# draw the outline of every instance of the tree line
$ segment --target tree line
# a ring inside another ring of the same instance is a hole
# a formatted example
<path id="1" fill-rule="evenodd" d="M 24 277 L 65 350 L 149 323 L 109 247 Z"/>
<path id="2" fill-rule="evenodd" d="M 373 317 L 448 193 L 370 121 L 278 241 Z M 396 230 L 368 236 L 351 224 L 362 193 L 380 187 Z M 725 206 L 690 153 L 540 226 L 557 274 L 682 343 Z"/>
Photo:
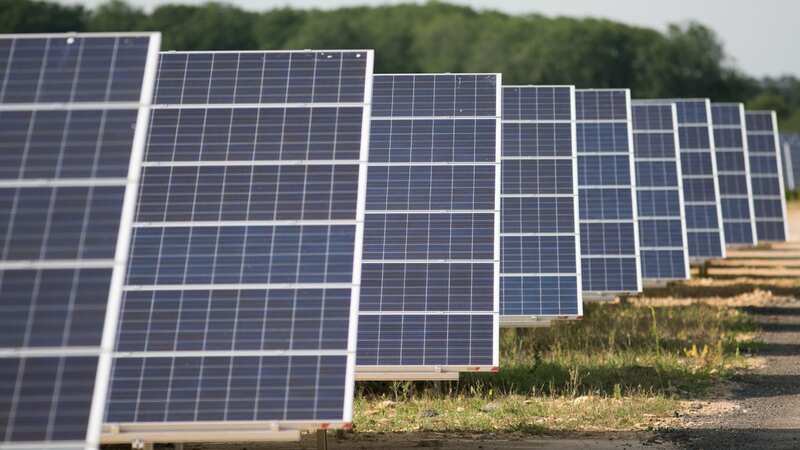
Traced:
<path id="1" fill-rule="evenodd" d="M 747 75 L 736 67 L 713 31 L 699 23 L 672 25 L 664 32 L 600 19 L 551 18 L 536 14 L 512 15 L 437 2 L 370 7 L 351 7 L 328 10 L 280 8 L 261 12 L 246 11 L 230 5 L 212 2 L 201 5 L 164 4 L 147 13 L 120 0 L 112 0 L 90 10 L 78 5 L 71 6 L 37 0 L 0 0 L 0 33 L 157 30 L 163 33 L 162 50 L 221 50 L 339 48 L 371 48 L 376 50 L 376 72 L 502 72 L 506 84 L 574 84 L 580 87 L 629 87 L 635 98 L 708 96 L 717 101 L 743 101 L 751 108 L 777 109 L 783 130 L 800 131 L 800 80 L 793 76 L 758 79 Z"/>

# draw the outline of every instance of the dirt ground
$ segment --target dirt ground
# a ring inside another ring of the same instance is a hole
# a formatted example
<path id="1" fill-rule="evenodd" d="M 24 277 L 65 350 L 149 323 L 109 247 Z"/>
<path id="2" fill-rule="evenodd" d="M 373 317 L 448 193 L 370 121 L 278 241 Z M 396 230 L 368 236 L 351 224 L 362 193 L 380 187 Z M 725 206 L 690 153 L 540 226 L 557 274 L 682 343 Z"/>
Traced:
<path id="1" fill-rule="evenodd" d="M 501 434 L 465 435 L 430 433 L 379 434 L 357 433 L 340 439 L 332 435 L 328 440 L 328 449 L 394 449 L 433 448 L 445 450 L 532 449 L 659 449 L 800 449 L 800 292 L 791 278 L 800 276 L 800 205 L 796 201 L 790 208 L 791 242 L 756 249 L 730 251 L 728 260 L 714 264 L 709 273 L 713 279 L 694 280 L 687 284 L 687 290 L 704 292 L 715 301 L 733 300 L 751 304 L 747 298 L 736 297 L 758 288 L 775 294 L 769 302 L 746 307 L 763 328 L 757 366 L 716 387 L 710 399 L 690 403 L 685 411 L 653 432 L 625 432 L 565 434 L 536 436 Z M 307 436 L 302 442 L 288 444 L 186 445 L 185 450 L 296 450 L 317 448 L 314 436 Z"/>

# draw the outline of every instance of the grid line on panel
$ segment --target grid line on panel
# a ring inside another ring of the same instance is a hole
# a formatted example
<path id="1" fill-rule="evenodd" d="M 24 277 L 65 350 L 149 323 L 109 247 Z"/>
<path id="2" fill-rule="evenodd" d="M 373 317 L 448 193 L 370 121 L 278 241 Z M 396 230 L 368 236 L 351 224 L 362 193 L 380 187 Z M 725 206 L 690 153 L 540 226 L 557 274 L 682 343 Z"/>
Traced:
<path id="1" fill-rule="evenodd" d="M 635 161 L 636 165 L 638 216 L 643 279 L 656 280 L 685 279 L 690 276 L 688 256 L 686 249 L 686 228 L 683 213 L 683 199 L 680 157 L 678 150 L 677 113 L 673 103 L 662 103 L 633 101 L 632 105 Z"/>
<path id="2" fill-rule="evenodd" d="M 577 89 L 576 93 L 578 177 L 581 248 L 583 291 L 599 293 L 638 292 L 641 288 L 638 223 L 636 203 L 637 193 L 633 187 L 635 171 L 629 91 L 622 89 Z"/>
<path id="3" fill-rule="evenodd" d="M 217 262 L 219 254 L 220 233 L 223 228 L 219 227 L 216 233 L 216 240 L 213 253 L 213 263 L 211 266 L 211 279 L 214 279 L 217 271 Z M 200 397 L 205 377 L 201 376 L 198 381 L 199 387 L 196 396 L 196 404 L 199 406 L 195 408 L 194 415 L 194 421 L 198 420 L 200 413 L 199 404 L 200 406 Z M 208 337 L 211 312 L 211 305 L 210 301 L 206 309 L 206 314 L 204 322 L 204 341 Z M 200 365 L 200 373 L 202 374 L 205 367 L 206 360 L 202 358 Z M 213 69 L 216 55 L 212 53 L 211 63 L 213 76 Z M 213 78 L 209 76 L 209 85 L 207 97 L 210 96 L 210 89 Z M 194 228 L 190 228 L 189 237 L 191 241 Z M 249 229 L 245 226 L 245 241 Z M 224 180 L 228 173 L 223 173 L 223 186 Z M 226 154 L 230 147 L 226 146 Z M 204 116 L 204 121 L 207 116 L 207 112 Z M 229 130 L 231 125 L 229 121 Z M 188 259 L 187 266 L 188 268 Z"/>
<path id="4" fill-rule="evenodd" d="M 447 317 L 463 304 L 468 305 L 465 314 L 491 320 L 492 309 L 474 303 L 477 299 L 471 266 L 494 265 L 494 259 L 480 259 L 486 244 L 477 240 L 491 223 L 487 218 L 496 214 L 496 206 L 485 210 L 484 188 L 494 192 L 494 176 L 487 171 L 463 170 L 458 167 L 498 166 L 494 158 L 482 160 L 481 156 L 495 150 L 497 116 L 488 116 L 488 103 L 482 104 L 479 100 L 492 98 L 492 110 L 496 102 L 497 81 L 495 76 L 463 74 L 448 75 L 376 75 L 373 79 L 373 111 L 369 166 L 388 170 L 369 170 L 367 181 L 367 202 L 362 280 L 357 365 L 399 370 L 406 364 L 407 358 L 391 359 L 387 354 L 419 355 L 421 366 L 471 364 L 488 368 L 494 364 L 493 354 L 479 354 L 469 338 L 456 355 L 455 339 L 462 333 L 472 336 L 473 322 L 458 322 L 458 329 L 432 318 L 438 314 Z M 433 343 L 442 351 L 436 355 L 428 352 Z M 433 168 L 451 166 L 448 172 Z M 454 298 L 455 292 L 464 292 L 460 298 Z"/>

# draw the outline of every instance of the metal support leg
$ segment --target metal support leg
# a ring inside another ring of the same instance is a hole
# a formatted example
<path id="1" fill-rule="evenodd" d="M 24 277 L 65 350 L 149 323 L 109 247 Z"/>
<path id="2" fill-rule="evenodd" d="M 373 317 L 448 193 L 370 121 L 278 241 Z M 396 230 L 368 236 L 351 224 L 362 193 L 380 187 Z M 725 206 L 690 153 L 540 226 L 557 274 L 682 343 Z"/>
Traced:
<path id="1" fill-rule="evenodd" d="M 702 278 L 706 278 L 708 277 L 708 273 L 709 265 L 710 265 L 709 261 L 704 261 L 699 267 L 699 277 Z"/>
<path id="2" fill-rule="evenodd" d="M 328 450 L 327 439 L 327 430 L 317 430 L 316 432 L 317 446 L 317 450 Z"/>

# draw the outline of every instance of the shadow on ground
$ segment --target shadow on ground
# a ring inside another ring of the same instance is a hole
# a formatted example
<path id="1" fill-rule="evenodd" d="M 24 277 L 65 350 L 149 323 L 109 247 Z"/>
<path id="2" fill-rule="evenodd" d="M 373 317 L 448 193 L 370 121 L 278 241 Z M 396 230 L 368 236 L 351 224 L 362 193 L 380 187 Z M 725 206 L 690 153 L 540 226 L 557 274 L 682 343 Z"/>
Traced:
<path id="1" fill-rule="evenodd" d="M 699 429 L 682 429 L 659 433 L 665 442 L 670 443 L 675 447 L 661 447 L 657 445 L 649 447 L 657 449 L 666 448 L 672 448 L 696 450 L 715 450 L 719 449 L 752 450 L 784 450 L 800 448 L 800 429 L 789 429 L 781 430 L 771 429 L 767 430 L 753 429 L 726 429 L 722 430 L 714 429 L 709 430 Z"/>

